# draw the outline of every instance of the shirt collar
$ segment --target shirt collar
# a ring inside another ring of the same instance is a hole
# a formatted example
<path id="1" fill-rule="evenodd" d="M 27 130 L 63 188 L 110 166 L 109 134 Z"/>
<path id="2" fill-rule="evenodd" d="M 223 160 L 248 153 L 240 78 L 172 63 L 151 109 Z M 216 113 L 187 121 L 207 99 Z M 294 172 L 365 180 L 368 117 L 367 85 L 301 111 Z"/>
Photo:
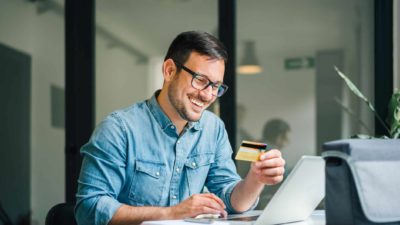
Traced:
<path id="1" fill-rule="evenodd" d="M 190 129 L 192 128 L 196 130 L 201 130 L 200 122 L 201 118 L 199 121 L 193 122 L 189 122 L 188 124 L 188 128 Z"/>
<path id="2" fill-rule="evenodd" d="M 160 90 L 157 90 L 149 100 L 147 100 L 147 104 L 149 109 L 163 130 L 164 130 L 169 127 L 174 126 L 175 126 L 172 122 L 163 111 L 160 106 L 157 100 L 157 96 L 160 94 Z M 200 120 L 195 122 L 188 122 L 187 127 L 189 129 L 201 130 L 201 125 L 200 127 L 201 121 L 201 117 Z"/>

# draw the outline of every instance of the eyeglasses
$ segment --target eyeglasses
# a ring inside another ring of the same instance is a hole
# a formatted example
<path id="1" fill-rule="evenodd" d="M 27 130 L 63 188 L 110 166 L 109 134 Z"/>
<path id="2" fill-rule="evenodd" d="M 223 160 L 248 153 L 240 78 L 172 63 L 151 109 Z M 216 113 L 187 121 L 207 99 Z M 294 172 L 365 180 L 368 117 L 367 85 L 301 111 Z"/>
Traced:
<path id="1" fill-rule="evenodd" d="M 192 77 L 192 79 L 191 83 L 192 87 L 198 90 L 204 90 L 210 86 L 212 87 L 212 95 L 214 96 L 221 97 L 227 91 L 228 87 L 227 85 L 220 82 L 213 82 L 206 76 L 195 72 L 186 67 L 180 63 L 174 60 L 175 65 L 178 67 L 189 73 Z"/>

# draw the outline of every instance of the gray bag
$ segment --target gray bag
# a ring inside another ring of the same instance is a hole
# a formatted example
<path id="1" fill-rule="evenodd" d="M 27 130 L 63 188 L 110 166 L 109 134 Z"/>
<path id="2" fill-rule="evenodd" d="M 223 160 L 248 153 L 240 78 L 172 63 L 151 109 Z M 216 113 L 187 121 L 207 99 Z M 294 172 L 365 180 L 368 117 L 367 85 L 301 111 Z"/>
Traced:
<path id="1" fill-rule="evenodd" d="M 400 225 L 400 139 L 349 139 L 329 142 L 324 144 L 322 156 L 326 159 L 326 194 L 325 198 L 326 220 L 327 224 L 337 225 L 364 224 L 381 224 Z"/>

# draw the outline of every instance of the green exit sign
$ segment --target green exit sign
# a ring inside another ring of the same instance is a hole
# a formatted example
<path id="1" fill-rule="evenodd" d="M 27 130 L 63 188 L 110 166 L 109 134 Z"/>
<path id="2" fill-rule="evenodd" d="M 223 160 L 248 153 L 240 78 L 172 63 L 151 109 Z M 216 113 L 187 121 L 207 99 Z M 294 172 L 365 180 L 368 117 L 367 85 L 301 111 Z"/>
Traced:
<path id="1" fill-rule="evenodd" d="M 286 70 L 294 70 L 303 69 L 314 68 L 315 64 L 315 59 L 312 57 L 293 57 L 291 58 L 286 58 L 284 61 L 284 66 Z"/>

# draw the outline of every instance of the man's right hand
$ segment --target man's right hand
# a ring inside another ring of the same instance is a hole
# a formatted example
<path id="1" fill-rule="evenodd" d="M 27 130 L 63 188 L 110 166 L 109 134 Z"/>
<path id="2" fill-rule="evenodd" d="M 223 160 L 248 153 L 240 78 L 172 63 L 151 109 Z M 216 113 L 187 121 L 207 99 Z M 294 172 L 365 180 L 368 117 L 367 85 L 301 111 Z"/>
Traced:
<path id="1" fill-rule="evenodd" d="M 227 213 L 225 210 L 226 207 L 222 200 L 215 195 L 211 193 L 205 193 L 201 194 L 196 194 L 191 196 L 177 205 L 169 208 L 171 214 L 174 219 L 181 219 L 191 217 L 195 217 L 201 214 L 219 214 L 223 218 L 227 218 Z"/>
<path id="2" fill-rule="evenodd" d="M 190 217 L 195 217 L 201 214 L 218 214 L 225 218 L 227 217 L 227 213 L 225 210 L 225 205 L 222 200 L 213 194 L 208 193 L 206 194 L 196 194 L 190 197 L 179 204 L 171 207 L 158 207 L 140 206 L 142 207 L 131 206 L 123 204 L 117 211 L 114 215 L 108 225 L 113 225 L 140 224 L 144 221 L 156 220 L 177 219 L 182 219 Z"/>

